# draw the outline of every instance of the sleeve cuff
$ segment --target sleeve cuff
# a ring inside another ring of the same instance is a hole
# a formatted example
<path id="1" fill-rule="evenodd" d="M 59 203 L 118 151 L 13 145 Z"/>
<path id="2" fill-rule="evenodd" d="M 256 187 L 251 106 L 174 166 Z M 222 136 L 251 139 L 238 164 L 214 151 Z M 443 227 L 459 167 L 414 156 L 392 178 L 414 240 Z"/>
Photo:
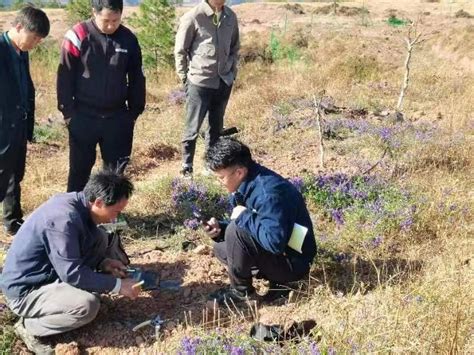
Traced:
<path id="1" fill-rule="evenodd" d="M 114 288 L 112 289 L 110 293 L 115 294 L 119 294 L 121 287 L 122 282 L 120 278 L 117 278 L 116 281 Z"/>

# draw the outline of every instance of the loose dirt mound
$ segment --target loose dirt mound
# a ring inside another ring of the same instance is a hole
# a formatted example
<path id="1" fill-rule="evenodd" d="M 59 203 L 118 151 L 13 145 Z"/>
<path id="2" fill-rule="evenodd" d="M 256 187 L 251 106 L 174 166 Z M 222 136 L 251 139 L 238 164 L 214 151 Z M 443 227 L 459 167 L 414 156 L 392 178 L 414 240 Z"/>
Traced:
<path id="1" fill-rule="evenodd" d="M 336 5 L 336 7 L 333 6 L 335 5 L 324 5 L 326 6 L 319 7 L 313 10 L 313 14 L 320 14 L 325 15 L 330 14 L 334 14 L 346 16 L 356 16 L 369 13 L 369 10 L 365 8 L 353 7 Z"/>
<path id="2" fill-rule="evenodd" d="M 173 160 L 177 158 L 179 154 L 178 150 L 175 147 L 160 143 L 156 143 L 134 153 L 131 163 L 127 168 L 127 171 L 129 175 L 137 180 L 142 179 L 149 173 L 151 169 L 155 168 L 165 161 Z"/>

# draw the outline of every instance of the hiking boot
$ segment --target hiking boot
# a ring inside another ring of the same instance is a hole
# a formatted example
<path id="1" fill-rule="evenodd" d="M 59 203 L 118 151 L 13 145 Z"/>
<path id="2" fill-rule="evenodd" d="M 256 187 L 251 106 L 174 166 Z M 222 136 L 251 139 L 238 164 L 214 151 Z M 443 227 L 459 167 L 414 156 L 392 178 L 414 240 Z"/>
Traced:
<path id="1" fill-rule="evenodd" d="M 289 295 L 292 290 L 292 288 L 287 285 L 270 282 L 269 289 L 266 294 L 261 297 L 261 302 L 264 303 L 271 303 L 278 300 L 280 301 L 284 300 L 285 302 L 289 297 Z"/>
<path id="2" fill-rule="evenodd" d="M 55 350 L 51 346 L 45 343 L 39 338 L 34 336 L 29 333 L 24 326 L 24 321 L 21 317 L 14 326 L 14 331 L 17 336 L 23 341 L 28 349 L 29 350 L 36 354 L 45 355 L 55 355 Z"/>
<path id="3" fill-rule="evenodd" d="M 180 173 L 182 177 L 188 179 L 192 179 L 193 175 L 193 168 L 188 166 L 185 167 L 184 166 L 180 172 Z"/>
<path id="4" fill-rule="evenodd" d="M 247 291 L 240 291 L 235 288 L 231 286 L 230 287 L 222 288 L 210 294 L 208 298 L 209 301 L 216 301 L 220 306 L 226 305 L 230 306 L 235 305 L 239 305 L 253 301 L 255 301 L 255 293 L 254 289 Z"/>
<path id="5" fill-rule="evenodd" d="M 19 219 L 21 220 L 16 220 L 12 222 L 9 226 L 4 226 L 5 232 L 10 235 L 13 236 L 17 233 L 24 221 L 23 219 Z"/>

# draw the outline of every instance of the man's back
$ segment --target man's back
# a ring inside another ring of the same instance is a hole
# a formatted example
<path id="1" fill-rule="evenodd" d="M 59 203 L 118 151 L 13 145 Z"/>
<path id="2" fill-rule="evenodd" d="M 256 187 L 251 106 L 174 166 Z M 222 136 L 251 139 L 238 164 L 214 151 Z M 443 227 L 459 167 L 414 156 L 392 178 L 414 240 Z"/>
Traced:
<path id="1" fill-rule="evenodd" d="M 9 299 L 15 299 L 21 297 L 32 288 L 52 282 L 59 278 L 67 277 L 65 269 L 71 265 L 70 260 L 66 260 L 66 252 L 72 252 L 69 257 L 75 254 L 78 258 L 83 257 L 85 263 L 95 267 L 100 260 L 101 255 L 95 255 L 91 252 L 96 244 L 100 242 L 100 233 L 90 218 L 87 203 L 82 193 L 67 193 L 54 196 L 32 213 L 19 230 L 8 252 L 2 273 L 1 286 L 4 293 Z M 77 246 L 78 235 L 82 236 Z M 72 274 L 74 270 L 69 270 Z"/>
<path id="2" fill-rule="evenodd" d="M 247 230 L 252 234 L 263 248 L 275 254 L 287 253 L 291 260 L 301 260 L 305 266 L 312 261 L 316 253 L 316 246 L 312 224 L 306 205 L 302 196 L 290 182 L 273 171 L 258 164 L 253 164 L 250 168 L 246 179 L 239 187 L 238 192 L 242 195 L 245 205 L 249 211 L 240 215 L 236 221 L 238 226 Z M 301 254 L 287 246 L 290 237 L 295 223 L 309 228 L 304 240 Z"/>

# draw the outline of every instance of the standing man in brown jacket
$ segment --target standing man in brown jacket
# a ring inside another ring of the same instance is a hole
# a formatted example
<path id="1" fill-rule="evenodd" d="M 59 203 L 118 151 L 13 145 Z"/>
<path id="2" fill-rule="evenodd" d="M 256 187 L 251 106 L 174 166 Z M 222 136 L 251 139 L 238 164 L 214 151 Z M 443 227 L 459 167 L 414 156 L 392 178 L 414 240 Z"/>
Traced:
<path id="1" fill-rule="evenodd" d="M 183 168 L 181 172 L 183 176 L 192 176 L 193 170 L 193 162 L 197 137 L 205 116 L 208 115 L 208 130 L 206 136 L 206 144 L 207 148 L 217 140 L 223 127 L 223 118 L 234 80 L 237 74 L 238 53 L 240 45 L 238 23 L 235 13 L 228 7 L 224 5 L 225 0 L 205 0 L 185 14 L 181 19 L 176 37 L 175 48 L 176 71 L 180 79 L 186 88 L 186 107 L 185 128 L 182 141 L 183 161 Z"/>

